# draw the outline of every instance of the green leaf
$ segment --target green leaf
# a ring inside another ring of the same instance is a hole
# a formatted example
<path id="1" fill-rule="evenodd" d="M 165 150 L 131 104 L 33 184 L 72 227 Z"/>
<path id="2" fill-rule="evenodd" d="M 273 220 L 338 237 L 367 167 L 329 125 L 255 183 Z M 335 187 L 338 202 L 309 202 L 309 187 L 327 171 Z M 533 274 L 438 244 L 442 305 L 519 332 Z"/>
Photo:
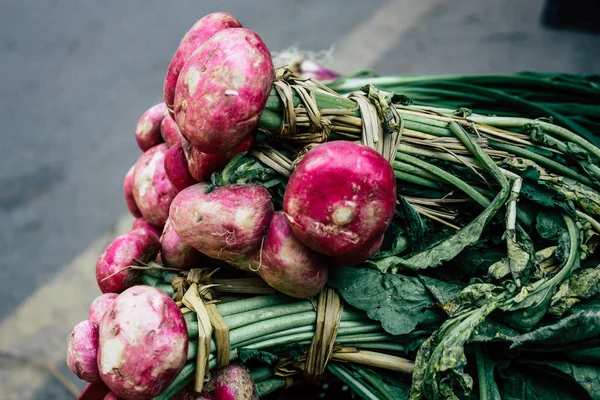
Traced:
<path id="1" fill-rule="evenodd" d="M 600 311 L 581 311 L 576 314 L 564 318 L 555 323 L 541 327 L 528 333 L 515 337 L 511 346 L 511 350 L 519 349 L 526 346 L 539 348 L 562 344 L 574 343 L 600 336 Z"/>
<path id="2" fill-rule="evenodd" d="M 440 315 L 432 309 L 434 301 L 425 286 L 418 277 L 412 277 L 400 275 L 383 274 L 372 269 L 364 268 L 335 268 L 330 271 L 328 284 L 338 290 L 346 302 L 359 309 L 366 311 L 369 318 L 380 321 L 385 330 L 394 335 L 406 334 L 412 331 L 418 326 L 426 326 L 437 325 L 442 322 Z"/>
<path id="3" fill-rule="evenodd" d="M 593 400 L 600 400 L 600 367 L 596 366 L 581 364 L 576 364 L 563 361 L 548 361 L 526 360 L 521 360 L 523 363 L 551 369 L 557 371 L 566 375 L 584 388 Z"/>
<path id="4" fill-rule="evenodd" d="M 492 318 L 488 318 L 476 327 L 471 336 L 469 342 L 472 343 L 505 342 L 510 342 L 515 337 L 520 335 L 520 332 Z"/>
<path id="5" fill-rule="evenodd" d="M 560 234 L 566 230 L 566 227 L 563 219 L 560 214 L 556 212 L 542 211 L 537 215 L 536 220 L 536 229 L 539 235 L 544 239 L 553 241 L 558 240 Z"/>
<path id="6" fill-rule="evenodd" d="M 271 353 L 264 351 L 253 349 L 242 348 L 238 348 L 238 355 L 240 359 L 244 364 L 251 360 L 255 360 L 268 365 L 272 365 L 278 361 L 279 357 Z"/>
<path id="7" fill-rule="evenodd" d="M 584 363 L 589 364 L 596 365 L 600 365 L 600 347 L 593 347 L 591 348 L 577 349 L 564 351 L 563 354 L 570 360 L 574 362 Z"/>
<path id="8" fill-rule="evenodd" d="M 566 380 L 558 379 L 553 379 L 547 374 L 529 368 L 525 371 L 517 370 L 512 370 L 500 381 L 499 388 L 501 396 L 503 400 L 581 400 L 586 398 L 586 393 L 578 386 Z"/>
<path id="9" fill-rule="evenodd" d="M 583 299 L 591 298 L 600 292 L 600 266 L 595 268 L 591 268 L 575 271 L 571 277 L 561 285 L 553 297 L 549 311 L 553 316 L 561 317 L 565 312 Z"/>
<path id="10" fill-rule="evenodd" d="M 464 371 L 467 361 L 464 350 L 464 346 L 477 326 L 496 308 L 496 304 L 492 303 L 486 306 L 461 314 L 448 320 L 422 345 L 417 354 L 410 396 L 410 400 L 426 399 L 430 400 L 449 399 L 458 399 L 469 394 L 473 386 L 473 379 Z"/>
<path id="11" fill-rule="evenodd" d="M 482 400 L 502 400 L 494 375 L 495 363 L 488 355 L 485 347 L 480 344 L 475 344 L 474 348 L 477 366 L 477 372 L 479 392 L 479 398 Z"/>
<path id="12" fill-rule="evenodd" d="M 422 282 L 439 304 L 444 304 L 448 302 L 454 298 L 464 289 L 465 285 L 460 283 L 456 283 L 445 281 L 440 280 L 426 276 L 422 275 L 418 277 L 422 280 Z"/>

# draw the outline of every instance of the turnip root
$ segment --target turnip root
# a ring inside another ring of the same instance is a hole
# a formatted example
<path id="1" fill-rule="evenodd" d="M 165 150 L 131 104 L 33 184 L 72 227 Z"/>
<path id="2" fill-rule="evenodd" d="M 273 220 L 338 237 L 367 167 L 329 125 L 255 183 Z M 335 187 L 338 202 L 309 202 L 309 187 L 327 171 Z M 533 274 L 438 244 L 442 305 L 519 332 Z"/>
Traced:
<path id="1" fill-rule="evenodd" d="M 68 341 L 67 356 L 66 361 L 68 366 L 71 370 L 78 378 L 88 382 L 95 382 L 100 381 L 100 377 L 96 361 L 98 352 L 99 334 L 99 328 L 96 322 L 85 320 L 76 325 L 70 335 Z"/>
<path id="2" fill-rule="evenodd" d="M 168 113 L 166 103 L 162 102 L 155 105 L 146 110 L 139 119 L 137 124 L 135 133 L 137 142 L 140 149 L 144 152 L 153 147 L 163 142 L 160 129 L 161 123 L 163 119 Z"/>
<path id="3" fill-rule="evenodd" d="M 231 159 L 237 154 L 241 152 L 246 151 L 253 147 L 257 134 L 253 132 L 245 138 L 233 149 L 221 154 L 209 154 L 203 153 L 189 144 L 186 140 L 184 144 L 184 153 L 187 160 L 189 171 L 193 178 L 198 182 L 208 182 L 212 174 L 224 168 Z"/>
<path id="4" fill-rule="evenodd" d="M 193 184 L 198 183 L 191 174 L 189 169 L 188 164 L 182 145 L 179 143 L 169 148 L 165 155 L 164 164 L 165 173 L 167 177 L 176 190 L 180 191 Z"/>
<path id="5" fill-rule="evenodd" d="M 295 235 L 302 243 L 316 251 L 332 256 L 338 256 L 358 251 L 376 240 L 385 232 L 394 214 L 396 201 L 396 185 L 394 171 L 385 158 L 370 148 L 353 142 L 343 141 L 334 141 L 319 145 L 310 150 L 299 163 L 289 179 L 284 197 L 283 208 Z"/>
<path id="6" fill-rule="evenodd" d="M 201 253 L 188 244 L 184 242 L 178 234 L 174 230 L 171 225 L 170 220 L 167 220 L 161 238 L 160 236 L 161 252 L 161 259 L 165 266 L 171 268 L 175 268 L 187 270 L 193 267 L 199 263 L 202 257 Z"/>
<path id="7" fill-rule="evenodd" d="M 265 229 L 268 225 L 273 214 L 273 206 L 269 192 L 261 186 L 254 184 L 233 185 L 218 187 L 206 194 L 208 185 L 200 183 L 189 187 L 180 192 L 173 201 L 169 213 L 172 227 L 182 240 L 201 252 L 210 257 L 232 262 L 245 255 L 251 254 L 259 249 Z"/>
<path id="8" fill-rule="evenodd" d="M 240 22 L 230 14 L 223 12 L 217 12 L 206 15 L 195 23 L 187 32 L 182 39 L 169 65 L 164 84 L 164 99 L 169 109 L 173 110 L 173 106 L 175 94 L 175 90 L 178 77 L 182 69 L 194 51 L 203 44 L 218 31 L 230 28 L 241 28 L 242 26 Z"/>
<path id="9" fill-rule="evenodd" d="M 163 227 L 168 217 L 169 206 L 177 191 L 166 176 L 164 166 L 165 155 L 168 149 L 165 144 L 159 144 L 146 152 L 140 157 L 136 163 L 133 179 L 133 192 L 135 200 L 144 218 L 151 224 L 158 226 Z"/>
<path id="10" fill-rule="evenodd" d="M 133 178 L 135 166 L 134 164 L 128 171 L 125 177 L 123 185 L 123 189 L 127 207 L 130 212 L 134 217 L 138 218 L 142 216 L 142 215 L 136 203 L 133 193 Z"/>
<path id="11" fill-rule="evenodd" d="M 99 335 L 99 348 L 97 361 L 100 377 L 113 393 L 126 400 L 150 399 L 163 392 L 179 373 L 186 362 L 188 343 L 186 324 L 181 312 L 173 300 L 161 291 L 153 287 L 140 285 L 129 288 L 116 299 L 101 321 Z"/>
<path id="12" fill-rule="evenodd" d="M 242 364 L 230 364 L 225 367 L 217 369 L 212 373 L 212 377 L 210 385 L 211 390 L 214 384 L 214 390 L 209 391 L 210 399 L 219 400 L 251 400 L 254 398 L 255 384 L 247 367 Z"/>
<path id="13" fill-rule="evenodd" d="M 384 238 L 383 234 L 381 237 L 372 243 L 370 243 L 363 248 L 356 251 L 352 253 L 345 254 L 333 257 L 333 263 L 339 266 L 355 266 L 371 258 L 381 247 L 383 243 Z"/>
<path id="14" fill-rule="evenodd" d="M 303 245 L 294 235 L 283 212 L 275 212 L 267 229 L 261 249 L 252 259 L 252 268 L 268 285 L 289 296 L 303 298 L 315 295 L 323 288 L 327 281 L 328 273 L 327 261 L 325 257 Z"/>
<path id="15" fill-rule="evenodd" d="M 138 271 L 126 268 L 129 266 L 136 265 L 136 259 L 145 262 L 153 260 L 156 256 L 159 249 L 159 239 L 157 235 L 145 229 L 137 229 L 124 234 L 116 238 L 105 250 L 99 258 L 96 265 L 96 277 L 99 288 L 104 293 L 120 293 L 135 284 L 138 276 Z"/>
<path id="16" fill-rule="evenodd" d="M 148 232 L 154 233 L 159 239 L 162 233 L 162 229 L 158 227 L 149 223 L 142 217 L 137 219 L 133 222 L 132 226 L 132 230 L 140 229 L 144 229 L 150 231 Z"/>
<path id="17" fill-rule="evenodd" d="M 104 293 L 96 298 L 92 303 L 88 315 L 88 320 L 99 324 L 103 316 L 107 309 L 109 309 L 113 302 L 118 297 L 118 293 Z"/>
<path id="18" fill-rule="evenodd" d="M 178 127 L 176 123 L 173 118 L 169 114 L 162 120 L 160 128 L 161 135 L 165 143 L 169 148 L 177 144 L 183 144 L 184 139 L 180 132 Z"/>
<path id="19" fill-rule="evenodd" d="M 120 398 L 116 396 L 113 392 L 109 392 L 104 398 L 103 400 L 120 400 Z"/>
<path id="20" fill-rule="evenodd" d="M 269 50 L 257 34 L 244 28 L 220 30 L 193 53 L 181 71 L 177 83 L 174 104 L 175 120 L 186 140 L 200 151 L 207 154 L 223 153 L 234 148 L 251 132 L 255 129 L 270 92 L 274 78 L 274 70 Z"/>

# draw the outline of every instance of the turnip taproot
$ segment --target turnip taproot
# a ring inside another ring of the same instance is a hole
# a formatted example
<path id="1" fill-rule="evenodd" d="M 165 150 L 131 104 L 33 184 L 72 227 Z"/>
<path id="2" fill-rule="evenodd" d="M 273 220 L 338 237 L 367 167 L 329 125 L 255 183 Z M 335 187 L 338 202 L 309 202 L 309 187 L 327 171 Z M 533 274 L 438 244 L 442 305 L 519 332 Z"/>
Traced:
<path id="1" fill-rule="evenodd" d="M 135 200 L 144 218 L 150 223 L 157 226 L 163 227 L 168 217 L 169 206 L 177 191 L 166 176 L 164 165 L 165 155 L 168 149 L 165 144 L 160 144 L 147 151 L 140 157 L 136 163 L 133 179 L 133 192 Z"/>
<path id="2" fill-rule="evenodd" d="M 161 291 L 153 287 L 140 285 L 131 287 L 119 295 L 101 321 L 99 335 L 99 348 L 97 362 L 99 373 L 105 384 L 119 397 L 127 400 L 152 398 L 163 392 L 178 374 L 185 364 L 187 356 L 188 340 L 186 325 L 183 315 L 173 300 Z"/>
<path id="3" fill-rule="evenodd" d="M 112 392 L 109 392 L 104 398 L 103 400 L 120 400 L 120 398 Z"/>
<path id="4" fill-rule="evenodd" d="M 128 209 L 133 216 L 137 218 L 141 217 L 142 215 L 136 203 L 133 193 L 133 178 L 135 166 L 134 164 L 128 171 L 125 177 L 123 185 L 123 189 L 126 203 Z"/>
<path id="5" fill-rule="evenodd" d="M 253 132 L 245 138 L 233 149 L 221 154 L 209 154 L 201 152 L 186 141 L 184 144 L 184 153 L 187 160 L 189 171 L 193 178 L 198 182 L 208 182 L 212 174 L 224 168 L 231 159 L 237 154 L 241 152 L 246 151 L 253 147 L 257 134 Z"/>
<path id="6" fill-rule="evenodd" d="M 173 201 L 169 213 L 172 227 L 182 240 L 209 257 L 230 261 L 234 261 L 240 257 L 255 252 L 259 249 L 265 229 L 269 223 L 273 214 L 273 206 L 269 192 L 261 186 L 253 184 L 233 185 L 218 187 L 207 193 L 208 185 L 200 183 L 189 187 L 180 192 Z"/>
<path id="7" fill-rule="evenodd" d="M 162 121 L 160 127 L 161 135 L 165 143 L 169 148 L 177 144 L 182 144 L 184 139 L 180 132 L 178 127 L 176 123 L 173 118 L 168 114 Z"/>
<path id="8" fill-rule="evenodd" d="M 135 133 L 137 142 L 140 149 L 144 152 L 153 147 L 163 142 L 160 129 L 161 123 L 163 119 L 168 113 L 165 102 L 161 102 L 151 107 L 142 114 L 138 121 Z"/>
<path id="9" fill-rule="evenodd" d="M 96 277 L 99 288 L 104 293 L 120 293 L 135 284 L 138 276 L 138 271 L 129 269 L 126 267 L 137 264 L 135 260 L 139 260 L 143 262 L 153 261 L 159 250 L 159 239 L 157 235 L 145 229 L 138 229 L 126 233 L 116 238 L 105 250 L 98 259 L 96 266 Z"/>
<path id="10" fill-rule="evenodd" d="M 274 78 L 274 70 L 269 50 L 257 34 L 245 28 L 220 30 L 193 53 L 181 71 L 177 82 L 174 105 L 175 120 L 186 140 L 200 151 L 206 153 L 223 153 L 234 148 L 251 132 L 255 129 L 270 92 Z"/>
<path id="11" fill-rule="evenodd" d="M 289 296 L 303 298 L 315 295 L 323 288 L 327 281 L 328 270 L 326 257 L 304 246 L 294 235 L 283 212 L 275 212 L 267 229 L 261 249 L 252 259 L 252 268 L 268 284 L 277 290 Z"/>
<path id="12" fill-rule="evenodd" d="M 202 257 L 201 253 L 188 244 L 183 241 L 180 236 L 176 233 L 172 227 L 169 219 L 165 225 L 163 232 L 160 238 L 161 250 L 161 259 L 165 266 L 170 268 L 189 269 L 193 267 L 199 263 Z"/>
<path id="13" fill-rule="evenodd" d="M 168 149 L 165 155 L 164 164 L 165 173 L 171 184 L 175 187 L 178 192 L 193 184 L 198 183 L 191 174 L 189 169 L 187 160 L 182 145 L 178 143 Z"/>
<path id="14" fill-rule="evenodd" d="M 107 309 L 109 309 L 113 302 L 118 297 L 118 293 L 104 293 L 96 298 L 90 305 L 90 309 L 88 315 L 88 320 L 99 324 L 103 316 Z"/>
<path id="15" fill-rule="evenodd" d="M 285 191 L 283 207 L 294 233 L 302 243 L 316 251 L 333 256 L 337 256 L 357 251 L 376 240 L 385 232 L 394 214 L 396 201 L 396 185 L 394 171 L 385 158 L 372 149 L 354 142 L 342 141 L 332 141 L 317 146 L 310 150 L 299 163 L 290 177 Z"/>
<path id="16" fill-rule="evenodd" d="M 95 382 L 100 381 L 100 377 L 96 361 L 98 352 L 99 334 L 99 328 L 97 322 L 86 320 L 76 324 L 68 339 L 67 356 L 66 361 L 68 366 L 71 370 L 78 378 L 88 382 Z"/>
<path id="17" fill-rule="evenodd" d="M 382 245 L 384 240 L 383 234 L 381 237 L 373 242 L 368 244 L 364 247 L 354 252 L 340 255 L 332 258 L 333 263 L 339 266 L 355 266 L 371 258 L 380 249 Z"/>
<path id="18" fill-rule="evenodd" d="M 210 386 L 209 399 L 216 400 L 251 400 L 254 398 L 255 384 L 247 367 L 242 364 L 230 364 L 225 367 L 219 368 L 212 372 L 212 377 Z"/>
<path id="19" fill-rule="evenodd" d="M 242 26 L 240 22 L 230 14 L 223 12 L 216 12 L 207 15 L 198 20 L 186 33 L 182 39 L 172 59 L 167 71 L 163 88 L 164 92 L 164 99 L 169 109 L 173 109 L 176 85 L 178 77 L 182 69 L 194 51 L 203 44 L 218 31 L 230 28 L 241 28 Z"/>
<path id="20" fill-rule="evenodd" d="M 161 228 L 151 224 L 142 217 L 137 219 L 133 222 L 132 226 L 132 230 L 140 229 L 144 229 L 150 231 L 148 232 L 154 233 L 157 237 L 161 237 L 162 232 Z"/>

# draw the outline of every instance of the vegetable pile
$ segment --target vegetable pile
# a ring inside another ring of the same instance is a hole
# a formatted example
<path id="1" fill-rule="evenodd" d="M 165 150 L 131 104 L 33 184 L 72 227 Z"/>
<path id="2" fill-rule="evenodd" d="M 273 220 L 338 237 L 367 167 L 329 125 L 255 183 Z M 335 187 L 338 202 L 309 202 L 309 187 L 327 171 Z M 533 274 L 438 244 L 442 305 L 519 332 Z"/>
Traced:
<path id="1" fill-rule="evenodd" d="M 98 259 L 95 276 L 103 294 L 91 304 L 88 319 L 76 325 L 68 341 L 67 364 L 80 379 L 106 384 L 109 399 L 253 399 L 303 386 L 326 388 L 337 383 L 362 399 L 571 399 L 600 399 L 600 220 L 600 91 L 597 77 L 536 74 L 502 76 L 378 77 L 365 74 L 343 78 L 328 70 L 311 69 L 305 78 L 297 65 L 279 65 L 257 33 L 247 29 L 229 13 L 213 13 L 199 20 L 184 36 L 166 72 L 163 102 L 152 106 L 140 117 L 134 136 L 143 153 L 125 175 L 123 186 L 127 209 L 137 218 L 130 232 L 117 237 Z"/>

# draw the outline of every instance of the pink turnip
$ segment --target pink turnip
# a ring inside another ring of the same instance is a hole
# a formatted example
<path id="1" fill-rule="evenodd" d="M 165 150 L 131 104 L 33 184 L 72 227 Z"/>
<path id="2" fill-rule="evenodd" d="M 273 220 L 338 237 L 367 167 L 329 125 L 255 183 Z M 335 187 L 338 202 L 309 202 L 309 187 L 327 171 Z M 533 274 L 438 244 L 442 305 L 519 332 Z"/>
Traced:
<path id="1" fill-rule="evenodd" d="M 88 382 L 95 382 L 100 381 L 100 377 L 96 361 L 98 352 L 99 334 L 99 328 L 96 322 L 86 320 L 77 324 L 72 331 L 68 339 L 67 356 L 66 361 L 68 366 L 71 370 L 78 378 Z"/>
<path id="2" fill-rule="evenodd" d="M 171 226 L 170 220 L 167 220 L 161 238 L 160 236 L 161 252 L 161 259 L 166 267 L 182 269 L 186 270 L 196 266 L 200 261 L 202 257 L 201 253 L 188 244 L 184 242 Z"/>
<path id="3" fill-rule="evenodd" d="M 118 297 L 118 293 L 104 293 L 96 298 L 91 304 L 90 309 L 88 315 L 88 320 L 99 324 L 103 316 L 107 309 L 109 309 L 113 302 Z"/>
<path id="4" fill-rule="evenodd" d="M 209 257 L 220 259 L 231 262 L 237 259 L 241 256 L 251 254 L 259 249 L 264 232 L 273 214 L 273 206 L 269 192 L 261 186 L 254 184 L 233 185 L 218 187 L 206 194 L 208 185 L 200 183 L 189 187 L 180 192 L 173 201 L 169 213 L 172 227 L 182 240 Z"/>
<path id="5" fill-rule="evenodd" d="M 163 392 L 179 373 L 185 364 L 187 355 L 188 339 L 185 321 L 181 312 L 173 300 L 161 291 L 153 287 L 140 285 L 127 289 L 116 299 L 101 321 L 99 333 L 99 346 L 97 363 L 100 376 L 105 384 L 118 396 L 126 400 L 150 399 Z"/>
<path id="6" fill-rule="evenodd" d="M 210 399 L 215 400 L 251 400 L 254 398 L 255 384 L 247 367 L 242 364 L 230 364 L 225 367 L 217 369 L 212 372 L 212 378 L 208 389 L 211 389 L 208 394 Z"/>
<path id="7" fill-rule="evenodd" d="M 138 229 L 126 233 L 116 238 L 105 250 L 98 259 L 96 266 L 96 277 L 99 288 L 104 293 L 120 293 L 131 286 L 135 284 L 138 276 L 138 271 L 128 269 L 127 266 L 136 265 L 136 259 L 145 262 L 153 260 L 156 256 L 159 249 L 159 238 L 153 233 L 147 230 L 142 229 Z"/>
<path id="8" fill-rule="evenodd" d="M 384 237 L 383 235 L 378 239 L 373 242 L 374 243 L 369 243 L 361 249 L 354 252 L 337 256 L 332 259 L 333 263 L 339 266 L 355 266 L 371 258 L 381 247 L 383 243 Z"/>
<path id="9" fill-rule="evenodd" d="M 165 144 L 160 144 L 147 151 L 140 157 L 136 163 L 133 179 L 133 192 L 135 200 L 143 217 L 150 223 L 157 226 L 163 227 L 168 217 L 169 206 L 177 191 L 166 176 L 164 166 L 165 155 L 168 149 Z"/>
<path id="10" fill-rule="evenodd" d="M 142 217 L 137 219 L 133 222 L 132 226 L 132 230 L 140 229 L 144 229 L 150 231 L 148 232 L 154 233 L 159 238 L 162 233 L 162 229 L 161 228 L 156 226 L 149 223 Z"/>
<path id="11" fill-rule="evenodd" d="M 208 40 L 217 32 L 224 29 L 233 28 L 242 28 L 241 23 L 230 14 L 223 12 L 217 12 L 206 15 L 195 23 L 187 32 L 182 39 L 172 59 L 167 71 L 164 84 L 164 99 L 169 109 L 173 110 L 173 106 L 175 94 L 175 90 L 178 77 L 182 69 L 194 51 Z"/>
<path id="12" fill-rule="evenodd" d="M 267 229 L 261 249 L 252 259 L 252 269 L 268 284 L 277 290 L 289 296 L 303 298 L 315 295 L 323 288 L 327 281 L 328 270 L 326 257 L 304 246 L 294 235 L 283 212 L 275 212 Z"/>
<path id="13" fill-rule="evenodd" d="M 189 171 L 193 178 L 198 182 L 208 182 L 212 174 L 224 168 L 227 164 L 237 153 L 249 150 L 254 145 L 257 133 L 253 132 L 245 138 L 233 149 L 221 154 L 207 154 L 200 151 L 186 141 L 184 144 L 184 153 L 187 160 Z"/>
<path id="14" fill-rule="evenodd" d="M 294 233 L 302 243 L 316 251 L 332 256 L 338 256 L 358 251 L 381 236 L 389 225 L 394 214 L 396 201 L 396 185 L 394 171 L 385 158 L 372 149 L 356 143 L 347 141 L 332 141 L 317 146 L 310 150 L 299 163 L 290 177 L 285 191 L 283 207 Z"/>
<path id="15" fill-rule="evenodd" d="M 167 108 L 164 102 L 155 105 L 146 110 L 139 119 L 137 124 L 135 133 L 137 142 L 140 149 L 144 152 L 153 147 L 163 142 L 160 129 L 161 123 L 163 119 L 168 113 Z"/>
<path id="16" fill-rule="evenodd" d="M 164 164 L 165 173 L 167 177 L 176 190 L 180 191 L 193 184 L 198 183 L 191 174 L 188 165 L 182 144 L 178 143 L 168 149 L 165 155 Z"/>
<path id="17" fill-rule="evenodd" d="M 177 144 L 182 144 L 184 139 L 180 132 L 178 127 L 176 123 L 173 118 L 169 114 L 162 120 L 160 128 L 162 137 L 165 143 L 169 148 Z"/>
<path id="18" fill-rule="evenodd" d="M 274 78 L 274 70 L 269 50 L 257 34 L 244 28 L 220 30 L 193 53 L 181 71 L 177 81 L 174 105 L 175 120 L 186 140 L 200 151 L 206 153 L 223 153 L 234 148 L 251 132 L 255 129 L 270 92 Z"/>
<path id="19" fill-rule="evenodd" d="M 109 392 L 104 398 L 103 400 L 120 400 L 120 398 L 112 392 Z"/>
<path id="20" fill-rule="evenodd" d="M 134 217 L 138 218 L 142 216 L 142 215 L 136 203 L 133 193 L 133 178 L 135 165 L 133 165 L 128 171 L 125 177 L 123 185 L 123 189 L 127 207 L 130 212 Z"/>

